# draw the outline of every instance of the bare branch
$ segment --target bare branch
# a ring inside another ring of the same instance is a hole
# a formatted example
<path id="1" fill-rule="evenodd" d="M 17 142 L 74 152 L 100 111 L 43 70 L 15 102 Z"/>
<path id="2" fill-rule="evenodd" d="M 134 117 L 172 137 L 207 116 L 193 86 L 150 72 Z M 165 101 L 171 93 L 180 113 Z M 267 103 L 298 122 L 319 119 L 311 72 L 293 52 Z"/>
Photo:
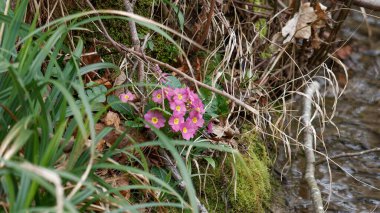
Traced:
<path id="1" fill-rule="evenodd" d="M 304 144 L 304 150 L 306 157 L 306 165 L 305 178 L 308 184 L 314 206 L 314 210 L 316 213 L 320 213 L 324 212 L 322 200 L 320 191 L 314 176 L 315 172 L 315 158 L 313 146 L 314 136 L 315 132 L 311 123 L 312 98 L 315 92 L 319 89 L 320 85 L 317 81 L 313 81 L 307 88 L 305 92 L 304 107 L 303 116 L 302 116 L 305 127 Z"/>
<path id="2" fill-rule="evenodd" d="M 138 37 L 138 34 L 135 21 L 131 20 L 129 22 L 129 26 L 132 43 L 135 51 L 142 52 L 141 46 L 140 45 L 140 41 Z M 143 82 L 144 78 L 144 65 L 142 60 L 139 60 L 138 65 L 138 78 L 139 82 Z M 126 12 L 132 13 L 133 15 L 133 8 L 136 2 L 136 0 L 134 0 L 131 2 L 128 0 L 124 0 L 124 4 L 126 9 Z M 141 88 L 139 89 L 143 91 L 143 88 Z"/>

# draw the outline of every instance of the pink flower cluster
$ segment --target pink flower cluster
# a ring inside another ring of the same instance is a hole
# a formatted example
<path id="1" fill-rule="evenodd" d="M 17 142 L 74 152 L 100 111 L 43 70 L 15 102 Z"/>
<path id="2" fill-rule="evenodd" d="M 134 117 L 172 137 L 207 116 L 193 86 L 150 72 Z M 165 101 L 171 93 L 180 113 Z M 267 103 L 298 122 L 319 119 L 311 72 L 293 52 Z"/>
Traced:
<path id="1" fill-rule="evenodd" d="M 156 90 L 152 94 L 152 100 L 156 103 L 160 104 L 164 104 L 166 99 L 168 101 L 170 109 L 172 110 L 172 115 L 169 119 L 168 122 L 171 128 L 175 132 L 180 132 L 185 140 L 188 140 L 194 137 L 195 134 L 198 129 L 203 126 L 204 122 L 203 115 L 205 113 L 204 106 L 201 100 L 196 93 L 194 93 L 189 87 L 183 88 L 174 88 L 167 87 L 165 88 Z M 149 110 L 144 116 L 145 120 L 150 123 L 157 128 L 165 126 L 166 121 L 162 113 L 156 110 Z"/>

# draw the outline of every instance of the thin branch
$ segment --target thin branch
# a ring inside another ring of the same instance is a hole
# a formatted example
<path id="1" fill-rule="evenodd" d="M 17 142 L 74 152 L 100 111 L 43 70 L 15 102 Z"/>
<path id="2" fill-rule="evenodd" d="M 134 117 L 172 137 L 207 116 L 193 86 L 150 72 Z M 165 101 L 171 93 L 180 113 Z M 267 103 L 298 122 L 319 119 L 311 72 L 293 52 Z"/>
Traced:
<path id="1" fill-rule="evenodd" d="M 362 155 L 373 152 L 380 152 L 380 147 L 376 147 L 376 148 L 371 149 L 358 152 L 344 153 L 336 155 L 331 157 L 327 157 L 327 159 L 322 159 L 316 162 L 315 165 L 318 165 L 327 162 L 327 160 L 338 159 L 338 158 L 349 157 L 357 156 Z"/>
<path id="2" fill-rule="evenodd" d="M 316 213 L 320 213 L 324 212 L 320 189 L 317 184 L 314 174 L 315 174 L 315 158 L 313 146 L 314 136 L 315 132 L 311 123 L 312 98 L 315 92 L 319 89 L 320 85 L 317 81 L 313 81 L 307 88 L 305 92 L 304 107 L 303 116 L 302 116 L 305 127 L 304 144 L 304 150 L 306 157 L 306 165 L 305 178 L 308 184 L 314 206 L 314 210 Z"/>
<path id="3" fill-rule="evenodd" d="M 131 20 L 127 23 L 129 23 L 129 26 L 132 43 L 135 51 L 142 52 L 142 50 L 140 45 L 140 41 L 138 37 L 138 34 L 135 21 Z M 138 63 L 138 78 L 139 82 L 143 82 L 144 80 L 144 65 L 142 60 L 139 60 Z M 132 2 L 131 2 L 128 0 L 124 0 L 124 4 L 127 12 L 134 14 L 134 9 L 133 9 L 136 2 L 136 0 L 132 0 Z M 141 91 L 143 91 L 143 88 L 140 88 Z"/>
<path id="4" fill-rule="evenodd" d="M 181 176 L 175 164 L 171 159 L 165 150 L 161 149 L 160 148 L 160 153 L 162 156 L 163 161 L 164 161 L 166 166 L 171 172 L 175 180 L 179 182 L 178 186 L 182 191 L 186 190 L 186 185 Z M 196 200 L 198 208 L 201 213 L 208 213 L 208 211 L 205 207 L 196 196 Z"/>

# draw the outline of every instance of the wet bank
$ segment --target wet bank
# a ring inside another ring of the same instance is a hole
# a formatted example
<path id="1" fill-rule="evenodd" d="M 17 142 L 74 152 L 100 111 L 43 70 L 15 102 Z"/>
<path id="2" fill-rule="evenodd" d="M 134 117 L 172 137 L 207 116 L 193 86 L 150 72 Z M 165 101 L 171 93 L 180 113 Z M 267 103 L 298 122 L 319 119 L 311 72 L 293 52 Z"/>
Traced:
<path id="1" fill-rule="evenodd" d="M 342 32 L 342 38 L 351 37 L 347 49 L 348 56 L 343 60 L 349 69 L 349 79 L 346 91 L 339 100 L 335 116 L 333 120 L 340 132 L 332 125 L 326 125 L 323 135 L 328 156 L 333 156 L 344 153 L 352 153 L 380 147 L 380 40 L 380 19 L 371 17 L 367 20 L 371 28 L 372 38 L 368 38 L 368 29 L 363 21 L 363 16 L 358 13 L 353 13 L 347 21 Z M 316 166 L 316 177 L 325 203 L 329 201 L 325 208 L 329 212 L 380 212 L 380 191 L 374 188 L 380 188 L 380 152 L 373 152 L 362 155 L 335 159 L 339 166 L 332 164 L 328 168 L 327 163 L 322 163 Z M 304 158 L 301 154 L 292 160 L 291 166 L 285 168 L 278 166 L 277 171 L 284 171 L 282 180 L 284 202 L 282 212 L 312 212 L 312 205 L 306 183 L 303 179 L 304 171 Z M 326 108 L 331 110 L 334 100 L 332 93 L 327 92 L 325 98 L 327 104 Z M 317 150 L 325 152 L 323 145 L 319 143 Z M 337 78 L 343 79 L 341 73 L 336 73 Z M 279 157 L 280 161 L 285 159 L 284 155 Z M 321 128 L 316 130 L 320 132 Z"/>

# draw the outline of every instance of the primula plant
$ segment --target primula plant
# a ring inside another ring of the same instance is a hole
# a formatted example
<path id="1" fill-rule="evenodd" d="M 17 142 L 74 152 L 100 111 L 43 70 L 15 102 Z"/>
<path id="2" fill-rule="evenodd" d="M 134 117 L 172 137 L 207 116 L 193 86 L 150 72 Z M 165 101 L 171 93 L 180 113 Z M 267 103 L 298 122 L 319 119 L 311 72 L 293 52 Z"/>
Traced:
<path id="1" fill-rule="evenodd" d="M 170 114 L 170 118 L 166 119 L 164 115 L 160 110 L 156 109 L 151 109 L 144 115 L 144 119 L 155 127 L 159 129 L 165 126 L 166 122 L 169 124 L 170 128 L 173 132 L 180 132 L 185 140 L 189 140 L 193 138 L 199 128 L 203 126 L 204 122 L 203 115 L 205 113 L 204 106 L 199 96 L 188 87 L 184 88 L 178 88 L 164 87 L 164 88 L 156 90 L 152 93 L 152 100 L 162 108 L 163 108 L 164 110 L 168 108 L 172 111 L 167 114 Z M 147 124 L 146 126 L 148 129 L 149 127 Z"/>

